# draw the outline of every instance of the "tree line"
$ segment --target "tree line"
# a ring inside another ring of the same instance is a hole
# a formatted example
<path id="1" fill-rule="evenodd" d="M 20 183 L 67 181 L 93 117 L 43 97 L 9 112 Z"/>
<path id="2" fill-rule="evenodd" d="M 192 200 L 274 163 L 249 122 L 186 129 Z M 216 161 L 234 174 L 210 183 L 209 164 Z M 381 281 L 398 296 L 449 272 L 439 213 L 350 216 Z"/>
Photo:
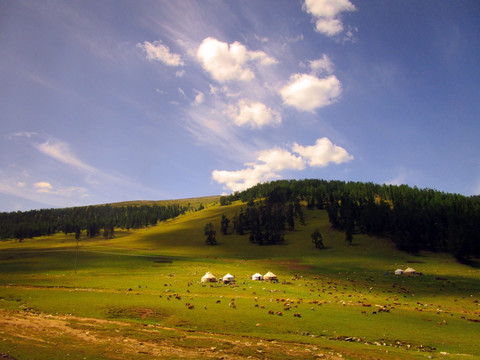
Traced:
<path id="1" fill-rule="evenodd" d="M 113 238 L 115 228 L 134 229 L 155 225 L 160 221 L 166 220 L 185 213 L 190 208 L 178 204 L 164 205 L 118 206 L 108 205 L 91 206 L 57 209 L 46 209 L 21 212 L 0 213 L 0 239 L 14 238 L 21 241 L 28 238 L 51 235 L 61 231 L 66 234 L 73 233 L 79 236 L 80 232 L 85 231 L 88 237 L 94 237 L 102 234 L 106 238 Z"/>
<path id="2" fill-rule="evenodd" d="M 264 198 L 258 199 L 250 199 L 247 203 L 245 210 L 242 208 L 239 213 L 234 215 L 231 221 L 223 214 L 220 225 L 221 231 L 224 235 L 228 234 L 230 221 L 232 224 L 232 231 L 240 235 L 249 234 L 249 241 L 254 244 L 263 245 L 271 245 L 284 243 L 285 231 L 294 231 L 297 220 L 304 225 L 304 216 L 301 204 L 298 198 L 294 197 L 289 193 L 289 189 L 278 187 L 272 189 Z M 225 205 L 230 204 L 233 198 L 222 197 L 220 204 Z M 207 237 L 207 244 L 214 245 Z"/>
<path id="3" fill-rule="evenodd" d="M 399 249 L 414 253 L 423 250 L 450 252 L 460 261 L 464 261 L 473 256 L 480 257 L 480 196 L 467 197 L 462 195 L 446 193 L 431 189 L 421 189 L 404 185 L 380 185 L 372 183 L 334 181 L 311 179 L 309 180 L 280 180 L 257 185 L 244 191 L 220 198 L 221 203 L 226 204 L 239 200 L 250 203 L 258 199 L 264 199 L 267 204 L 271 201 L 271 196 L 283 198 L 286 203 L 293 203 L 301 201 L 310 209 L 326 209 L 332 227 L 346 232 L 346 241 L 351 243 L 354 233 L 359 233 L 387 237 L 393 240 Z"/>

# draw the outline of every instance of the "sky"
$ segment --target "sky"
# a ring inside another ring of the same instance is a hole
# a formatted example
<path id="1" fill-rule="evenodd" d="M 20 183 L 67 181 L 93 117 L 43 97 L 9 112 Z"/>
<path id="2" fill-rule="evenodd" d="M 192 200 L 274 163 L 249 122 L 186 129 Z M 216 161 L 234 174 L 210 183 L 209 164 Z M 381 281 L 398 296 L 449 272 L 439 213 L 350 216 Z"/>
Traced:
<path id="1" fill-rule="evenodd" d="M 480 2 L 476 0 L 226 0 L 130 1 L 122 0 L 42 1 L 0 0 L 0 211 L 79 206 L 133 200 L 161 200 L 227 194 L 270 180 L 312 178 L 414 186 L 467 195 L 480 194 Z"/>

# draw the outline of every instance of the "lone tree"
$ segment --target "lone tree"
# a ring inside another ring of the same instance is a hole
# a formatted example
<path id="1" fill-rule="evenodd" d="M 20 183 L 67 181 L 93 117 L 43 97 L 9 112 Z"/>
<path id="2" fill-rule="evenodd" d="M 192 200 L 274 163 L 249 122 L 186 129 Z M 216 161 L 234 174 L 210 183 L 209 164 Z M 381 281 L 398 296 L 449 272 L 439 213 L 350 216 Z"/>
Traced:
<path id="1" fill-rule="evenodd" d="M 205 225 L 204 233 L 207 237 L 206 240 L 206 244 L 209 245 L 215 245 L 217 244 L 216 237 L 216 232 L 213 227 L 213 224 L 210 222 Z"/>
<path id="2" fill-rule="evenodd" d="M 321 249 L 325 248 L 324 244 L 323 243 L 323 238 L 321 234 L 318 229 L 315 229 L 313 233 L 311 235 L 312 241 L 315 245 L 315 247 Z"/>

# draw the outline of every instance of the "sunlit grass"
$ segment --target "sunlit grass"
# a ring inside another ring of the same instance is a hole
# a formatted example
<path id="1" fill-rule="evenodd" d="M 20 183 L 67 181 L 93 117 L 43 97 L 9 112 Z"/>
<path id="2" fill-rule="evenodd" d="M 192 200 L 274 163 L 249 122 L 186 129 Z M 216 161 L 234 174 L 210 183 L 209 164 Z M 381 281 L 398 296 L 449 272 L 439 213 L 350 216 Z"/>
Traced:
<path id="1" fill-rule="evenodd" d="M 399 358 L 425 357 L 417 350 L 408 350 L 406 345 L 397 347 L 371 344 L 398 341 L 414 348 L 422 345 L 436 348 L 435 353 L 480 355 L 480 345 L 471 339 L 480 338 L 480 325 L 467 319 L 480 319 L 479 299 L 480 275 L 478 270 L 458 263 L 449 255 L 426 253 L 411 255 L 396 250 L 388 240 L 355 234 L 352 247 L 346 244 L 344 234 L 330 228 L 326 212 L 305 210 L 306 225 L 297 224 L 295 231 L 286 233 L 285 244 L 276 246 L 261 246 L 249 244 L 248 235 L 220 234 L 220 218 L 223 213 L 230 218 L 244 206 L 238 203 L 227 207 L 212 205 L 201 211 L 188 213 L 153 227 L 132 231 L 117 229 L 114 239 L 82 237 L 79 248 L 77 274 L 74 273 L 76 242 L 73 235 L 57 234 L 51 237 L 28 239 L 21 243 L 10 241 L 0 242 L 0 307 L 4 309 L 132 322 L 136 324 L 154 324 L 189 331 L 292 341 L 339 349 L 358 354 L 389 351 Z M 201 284 L 200 279 L 207 270 L 220 277 L 229 272 L 237 277 L 236 285 Z M 217 231 L 218 246 L 206 246 L 202 228 L 211 221 Z M 280 277 L 280 283 L 255 282 L 249 279 L 253 273 L 273 271 Z M 392 275 L 395 269 L 411 266 L 425 275 L 417 277 L 399 277 Z M 312 243 L 310 235 L 316 227 L 322 233 L 326 249 L 317 250 Z M 177 340 L 186 347 L 202 347 L 202 340 Z M 343 340 L 353 336 L 362 340 L 352 343 Z M 385 307 L 390 312 L 378 312 Z M 209 338 L 203 343 L 211 346 Z"/>

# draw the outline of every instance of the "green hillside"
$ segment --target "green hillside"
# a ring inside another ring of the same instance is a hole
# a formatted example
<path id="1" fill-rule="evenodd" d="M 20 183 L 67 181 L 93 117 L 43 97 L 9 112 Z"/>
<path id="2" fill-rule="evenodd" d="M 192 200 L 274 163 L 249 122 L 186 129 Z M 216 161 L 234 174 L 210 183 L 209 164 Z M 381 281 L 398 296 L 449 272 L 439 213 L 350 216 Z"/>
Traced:
<path id="1" fill-rule="evenodd" d="M 222 215 L 232 218 L 247 206 L 239 200 L 227 206 L 202 201 L 203 210 L 190 212 L 146 228 L 135 230 L 116 229 L 114 239 L 81 236 L 75 275 L 76 244 L 75 235 L 59 233 L 53 236 L 0 242 L 0 355 L 15 359 L 66 359 L 93 359 L 210 358 L 239 359 L 243 358 L 264 359 L 422 359 L 426 358 L 469 359 L 480 357 L 480 314 L 480 272 L 477 268 L 458 263 L 453 256 L 443 253 L 423 252 L 413 255 L 398 250 L 388 239 L 354 233 L 352 245 L 345 243 L 345 233 L 331 228 L 326 210 L 304 210 L 305 225 L 296 224 L 295 231 L 286 231 L 284 244 L 261 246 L 250 243 L 248 235 L 220 234 L 220 222 Z M 231 272 L 236 278 L 235 285 L 203 284 L 199 280 L 208 271 L 219 277 Z M 218 246 L 205 245 L 204 227 L 210 221 L 215 227 Z M 273 272 L 280 278 L 278 283 L 251 281 L 251 274 Z M 326 249 L 316 249 L 309 235 L 316 229 L 320 229 Z M 422 276 L 394 276 L 394 269 L 414 267 Z"/>

